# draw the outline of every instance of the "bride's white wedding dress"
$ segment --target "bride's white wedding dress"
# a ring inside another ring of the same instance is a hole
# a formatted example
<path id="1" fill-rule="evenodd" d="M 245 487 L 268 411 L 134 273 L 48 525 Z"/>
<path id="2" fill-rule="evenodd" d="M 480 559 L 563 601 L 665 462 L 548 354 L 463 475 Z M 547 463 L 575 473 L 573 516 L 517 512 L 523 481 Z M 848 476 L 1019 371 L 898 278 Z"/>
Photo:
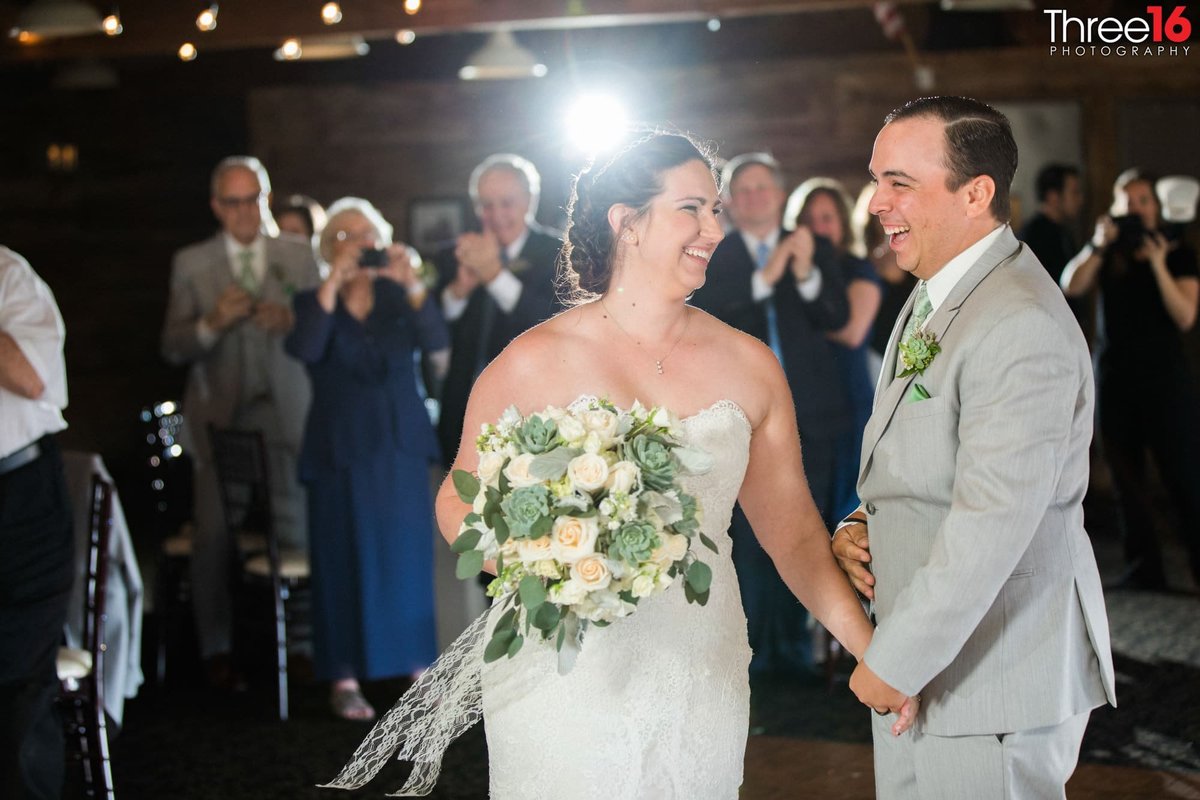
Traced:
<path id="1" fill-rule="evenodd" d="M 708 605 L 687 604 L 681 584 L 640 603 L 636 613 L 605 628 L 588 628 L 581 652 L 570 674 L 559 676 L 555 648 L 531 641 L 514 657 L 485 665 L 482 676 L 484 717 L 489 755 L 492 800 L 586 799 L 735 800 L 741 783 L 749 716 L 748 667 L 751 655 L 728 534 L 731 513 L 747 467 L 751 429 L 744 412 L 733 401 L 723 400 L 683 420 L 685 443 L 708 451 L 714 466 L 706 475 L 684 478 L 685 488 L 701 502 L 703 531 L 719 546 L 719 555 L 701 547 L 698 551 L 714 571 Z"/>

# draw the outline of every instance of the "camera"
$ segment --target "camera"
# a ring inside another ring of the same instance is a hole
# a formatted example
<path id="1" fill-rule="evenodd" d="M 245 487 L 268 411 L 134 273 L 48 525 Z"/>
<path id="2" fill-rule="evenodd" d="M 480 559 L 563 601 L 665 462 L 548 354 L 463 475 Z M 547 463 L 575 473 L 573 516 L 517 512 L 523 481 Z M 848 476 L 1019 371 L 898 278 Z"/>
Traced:
<path id="1" fill-rule="evenodd" d="M 387 250 L 383 248 L 367 248 L 362 251 L 358 263 L 360 267 L 386 267 L 389 262 L 389 258 Z"/>
<path id="2" fill-rule="evenodd" d="M 1118 231 L 1118 235 L 1114 243 L 1118 249 L 1130 251 L 1137 249 L 1141 244 L 1146 233 L 1146 229 L 1140 217 L 1136 215 L 1126 215 L 1112 219 Z"/>

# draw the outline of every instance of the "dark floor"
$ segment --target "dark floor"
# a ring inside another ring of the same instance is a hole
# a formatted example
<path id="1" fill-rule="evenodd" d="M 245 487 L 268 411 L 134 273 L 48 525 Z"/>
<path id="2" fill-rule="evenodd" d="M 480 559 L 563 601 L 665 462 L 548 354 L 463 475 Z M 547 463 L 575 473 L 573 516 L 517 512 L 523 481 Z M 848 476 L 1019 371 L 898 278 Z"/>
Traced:
<path id="1" fill-rule="evenodd" d="M 166 687 L 147 686 L 127 706 L 124 730 L 113 744 L 117 798 L 230 798 L 335 798 L 346 795 L 314 787 L 335 775 L 369 727 L 336 719 L 327 710 L 327 688 L 301 679 L 292 684 L 292 720 L 282 724 L 274 718 L 273 689 L 265 674 L 244 695 L 225 696 L 198 689 L 199 677 L 191 659 L 177 652 Z M 1119 707 L 1095 711 L 1084 742 L 1080 767 L 1069 788 L 1072 799 L 1200 798 L 1200 601 L 1181 565 L 1179 549 L 1172 543 L 1169 577 L 1181 590 L 1173 593 L 1114 591 L 1107 596 L 1118 679 Z M 872 798 L 868 716 L 841 682 L 830 691 L 823 683 L 756 679 L 743 798 L 758 800 L 790 798 Z M 479 800 L 487 795 L 487 759 L 482 729 L 477 726 L 448 751 L 440 784 L 431 797 Z M 1103 525 L 1089 522 L 1104 575 L 1111 579 L 1120 571 L 1120 547 Z M 400 787 L 407 768 L 393 762 L 370 787 L 352 796 L 379 797 Z M 382 711 L 403 691 L 406 682 L 394 681 L 366 686 L 367 695 Z M 1089 519 L 1105 518 L 1106 508 L 1089 508 Z"/>

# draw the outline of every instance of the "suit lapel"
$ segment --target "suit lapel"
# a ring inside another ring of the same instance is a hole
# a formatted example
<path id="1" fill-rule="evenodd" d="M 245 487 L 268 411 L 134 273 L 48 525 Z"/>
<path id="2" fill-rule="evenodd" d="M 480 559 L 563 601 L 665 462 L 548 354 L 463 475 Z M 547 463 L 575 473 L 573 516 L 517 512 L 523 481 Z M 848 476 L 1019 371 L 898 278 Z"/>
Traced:
<path id="1" fill-rule="evenodd" d="M 916 374 L 903 378 L 894 378 L 898 353 L 898 340 L 915 299 L 915 288 L 898 319 L 888 343 L 888 351 L 881 374 L 873 413 L 864 431 L 863 457 L 861 462 L 859 482 L 866 476 L 874 450 L 911 385 L 916 378 Z M 994 269 L 1012 259 L 1020 250 L 1020 245 L 1010 229 L 1006 228 L 996 241 L 955 285 L 950 294 L 928 320 L 924 328 L 941 343 L 965 301 Z"/>

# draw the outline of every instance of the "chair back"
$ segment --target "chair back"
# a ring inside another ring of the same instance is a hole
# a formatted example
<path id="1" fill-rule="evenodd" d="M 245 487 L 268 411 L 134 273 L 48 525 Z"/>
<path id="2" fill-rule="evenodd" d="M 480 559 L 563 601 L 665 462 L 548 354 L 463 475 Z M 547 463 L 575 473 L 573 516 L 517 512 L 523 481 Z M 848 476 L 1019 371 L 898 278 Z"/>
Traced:
<path id="1" fill-rule="evenodd" d="M 110 542 L 113 524 L 112 511 L 113 485 L 96 474 L 92 480 L 85 600 L 85 607 L 82 645 L 92 654 L 93 664 L 92 675 L 98 697 L 103 688 L 103 659 L 106 648 L 104 638 L 106 587 L 108 578 Z"/>
<path id="2" fill-rule="evenodd" d="M 278 580 L 280 559 L 278 543 L 273 528 L 273 519 L 270 506 L 271 493 L 265 441 L 262 432 L 230 429 L 219 429 L 210 424 L 209 433 L 213 460 L 227 526 L 236 542 L 240 531 L 261 531 L 264 535 L 273 580 Z"/>

